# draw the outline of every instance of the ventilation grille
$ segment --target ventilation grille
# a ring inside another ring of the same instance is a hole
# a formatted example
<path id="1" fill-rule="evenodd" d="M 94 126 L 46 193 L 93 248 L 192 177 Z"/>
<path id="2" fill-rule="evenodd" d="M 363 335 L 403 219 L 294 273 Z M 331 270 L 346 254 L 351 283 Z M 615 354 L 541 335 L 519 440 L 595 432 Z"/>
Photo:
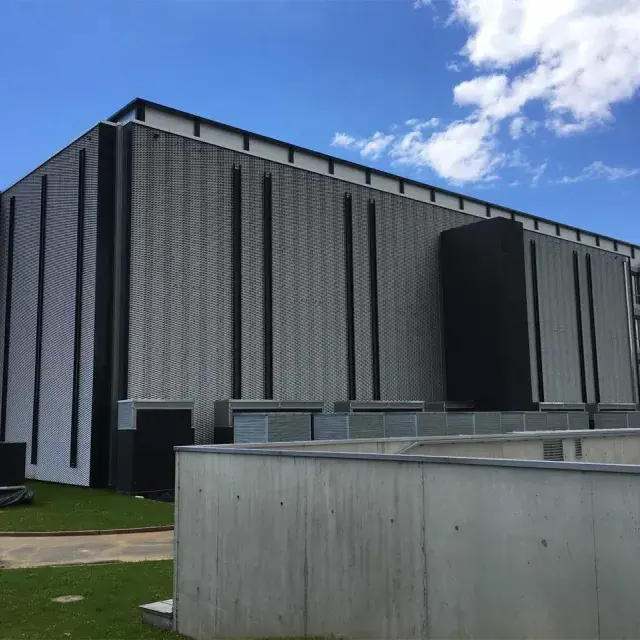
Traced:
<path id="1" fill-rule="evenodd" d="M 583 459 L 583 455 L 582 444 L 583 444 L 582 439 L 578 438 L 574 441 L 575 447 L 575 459 L 577 460 L 581 460 Z"/>
<path id="2" fill-rule="evenodd" d="M 555 439 L 553 440 L 545 440 L 543 443 L 543 459 L 551 461 L 564 461 L 563 446 L 562 439 Z"/>

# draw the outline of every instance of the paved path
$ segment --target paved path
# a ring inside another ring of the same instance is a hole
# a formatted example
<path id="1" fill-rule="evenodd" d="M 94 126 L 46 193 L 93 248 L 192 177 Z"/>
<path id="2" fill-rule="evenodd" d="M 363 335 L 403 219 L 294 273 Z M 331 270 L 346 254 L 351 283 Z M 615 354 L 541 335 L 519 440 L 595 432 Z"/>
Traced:
<path id="1" fill-rule="evenodd" d="M 103 535 L 56 537 L 0 537 L 0 568 L 17 568 L 67 564 L 83 564 L 122 561 L 130 562 L 150 560 L 171 559 L 173 554 L 173 531 Z"/>

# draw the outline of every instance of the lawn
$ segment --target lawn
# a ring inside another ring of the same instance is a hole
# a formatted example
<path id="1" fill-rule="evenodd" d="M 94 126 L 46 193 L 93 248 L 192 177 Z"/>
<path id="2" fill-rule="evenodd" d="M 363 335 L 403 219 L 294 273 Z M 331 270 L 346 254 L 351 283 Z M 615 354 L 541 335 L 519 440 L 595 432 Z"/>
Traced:
<path id="1" fill-rule="evenodd" d="M 15 640 L 132 639 L 159 638 L 170 640 L 180 636 L 142 624 L 138 605 L 170 598 L 172 593 L 172 561 L 150 562 L 8 570 L 0 571 L 0 638 Z M 67 595 L 84 596 L 81 601 L 65 603 L 52 602 L 53 598 Z"/>
<path id="2" fill-rule="evenodd" d="M 35 497 L 33 504 L 14 506 L 0 509 L 0 531 L 71 531 L 80 530 L 133 528 L 173 524 L 174 508 L 173 504 L 160 502 L 121 495 L 113 491 L 86 488 L 27 480 L 27 485 L 34 491 Z"/>

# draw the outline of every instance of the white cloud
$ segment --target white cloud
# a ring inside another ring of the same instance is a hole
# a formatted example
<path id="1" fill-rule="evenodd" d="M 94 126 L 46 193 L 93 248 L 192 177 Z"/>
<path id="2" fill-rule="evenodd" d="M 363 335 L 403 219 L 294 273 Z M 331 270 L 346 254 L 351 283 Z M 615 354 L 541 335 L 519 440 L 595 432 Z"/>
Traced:
<path id="1" fill-rule="evenodd" d="M 414 8 L 417 9 L 427 6 L 429 6 L 432 2 L 432 0 L 414 0 L 413 5 Z"/>
<path id="2" fill-rule="evenodd" d="M 494 152 L 494 125 L 487 120 L 474 121 L 461 121 L 453 123 L 444 131 L 432 134 L 429 138 L 425 138 L 420 130 L 415 129 L 394 143 L 389 152 L 391 156 L 397 163 L 415 166 L 428 166 L 440 175 L 456 183 L 462 183 L 471 180 L 486 179 L 491 177 L 494 170 L 502 161 L 502 157 Z"/>
<path id="3" fill-rule="evenodd" d="M 524 116 L 520 116 L 513 118 L 509 125 L 509 135 L 515 140 L 522 138 L 525 134 L 532 135 L 538 127 L 539 123 L 530 120 Z"/>
<path id="4" fill-rule="evenodd" d="M 336 132 L 330 145 L 350 149 L 359 149 L 361 156 L 373 159 L 378 159 L 396 137 L 392 134 L 384 134 L 380 132 L 376 132 L 368 138 L 362 138 L 358 139 L 348 134 Z"/>
<path id="5" fill-rule="evenodd" d="M 582 169 L 580 174 L 571 177 L 565 176 L 555 182 L 559 184 L 569 184 L 591 180 L 601 180 L 614 181 L 640 176 L 640 168 L 628 168 L 608 166 L 601 161 L 596 161 Z"/>
<path id="6" fill-rule="evenodd" d="M 351 148 L 357 140 L 355 138 L 345 133 L 336 132 L 331 143 L 332 146 L 342 147 L 347 148 Z"/>
<path id="7" fill-rule="evenodd" d="M 455 62 L 450 62 L 446 64 L 446 69 L 449 71 L 453 72 L 458 73 L 462 71 L 462 66 L 459 64 Z"/>
<path id="8" fill-rule="evenodd" d="M 524 110 L 532 101 L 541 106 L 544 114 L 542 121 L 549 131 L 560 137 L 581 133 L 613 120 L 613 106 L 632 98 L 640 87 L 640 0 L 449 0 L 453 18 L 469 30 L 469 36 L 460 54 L 463 64 L 475 66 L 476 76 L 457 85 L 453 92 L 454 104 L 469 109 L 466 116 L 427 138 L 417 118 L 406 122 L 412 131 L 387 143 L 384 149 L 394 160 L 416 167 L 428 167 L 444 178 L 456 182 L 483 181 L 492 176 L 508 154 L 499 147 L 498 139 L 502 121 L 509 120 L 508 130 L 514 141 L 533 133 L 540 124 L 525 117 Z M 433 6 L 431 0 L 415 0 L 414 7 Z"/>
<path id="9" fill-rule="evenodd" d="M 505 159 L 504 166 L 508 168 L 513 168 L 518 169 L 531 176 L 531 186 L 535 188 L 538 184 L 547 167 L 547 162 L 545 161 L 538 165 L 534 165 L 528 160 L 524 156 L 520 150 L 515 150 Z"/>
<path id="10" fill-rule="evenodd" d="M 371 138 L 367 140 L 362 140 L 357 143 L 360 147 L 360 152 L 363 157 L 368 157 L 374 159 L 378 159 L 395 138 L 395 136 L 390 134 L 385 135 L 380 132 L 375 132 Z"/>

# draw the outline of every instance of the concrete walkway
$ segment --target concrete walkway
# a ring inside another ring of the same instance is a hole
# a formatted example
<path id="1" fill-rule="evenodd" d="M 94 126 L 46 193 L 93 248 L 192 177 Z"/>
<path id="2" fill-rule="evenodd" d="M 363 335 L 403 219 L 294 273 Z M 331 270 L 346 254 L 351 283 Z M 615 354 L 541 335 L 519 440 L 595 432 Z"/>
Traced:
<path id="1" fill-rule="evenodd" d="M 55 537 L 0 537 L 0 568 L 21 568 L 51 565 L 84 564 L 122 561 L 129 562 L 152 560 L 171 559 L 173 555 L 173 531 L 102 535 Z"/>

